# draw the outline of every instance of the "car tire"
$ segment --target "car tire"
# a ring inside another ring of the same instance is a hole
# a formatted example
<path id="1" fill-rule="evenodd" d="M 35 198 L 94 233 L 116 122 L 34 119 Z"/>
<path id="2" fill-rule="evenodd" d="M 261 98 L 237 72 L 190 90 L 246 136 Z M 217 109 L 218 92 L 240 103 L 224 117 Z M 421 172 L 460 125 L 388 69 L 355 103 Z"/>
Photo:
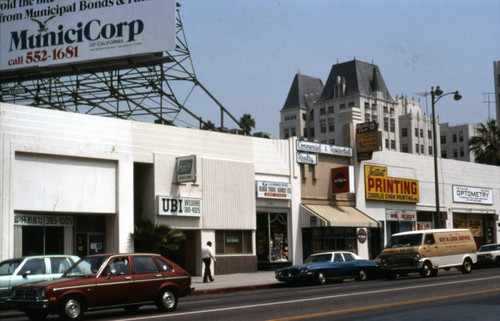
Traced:
<path id="1" fill-rule="evenodd" d="M 421 277 L 428 277 L 432 275 L 432 271 L 433 269 L 431 263 L 427 261 L 428 262 L 425 262 L 419 272 Z"/>
<path id="2" fill-rule="evenodd" d="M 472 269 L 472 261 L 468 258 L 466 258 L 463 263 L 461 269 L 462 273 L 467 274 L 471 273 Z"/>
<path id="3" fill-rule="evenodd" d="M 496 267 L 500 267 L 500 256 L 497 256 L 495 260 L 494 265 Z"/>
<path id="4" fill-rule="evenodd" d="M 174 289 L 170 288 L 165 288 L 160 291 L 160 292 L 157 299 L 157 306 L 159 310 L 167 312 L 171 312 L 175 310 L 178 303 L 178 297 L 177 293 Z"/>
<path id="5" fill-rule="evenodd" d="M 366 281 L 368 278 L 368 272 L 364 269 L 360 269 L 357 274 L 356 279 L 359 281 Z"/>
<path id="6" fill-rule="evenodd" d="M 84 314 L 85 308 L 83 300 L 77 296 L 68 296 L 63 298 L 59 305 L 59 316 L 61 320 L 73 321 L 77 321 L 82 319 Z"/>
<path id="7" fill-rule="evenodd" d="M 26 310 L 25 312 L 26 316 L 29 320 L 36 321 L 41 321 L 45 320 L 48 314 L 46 311 L 36 309 L 38 310 Z"/>
<path id="8" fill-rule="evenodd" d="M 431 275 L 429 276 L 433 277 L 437 276 L 438 272 L 438 269 L 431 269 Z"/>
<path id="9" fill-rule="evenodd" d="M 319 272 L 317 276 L 317 281 L 319 285 L 325 285 L 327 282 L 326 274 L 323 272 Z"/>

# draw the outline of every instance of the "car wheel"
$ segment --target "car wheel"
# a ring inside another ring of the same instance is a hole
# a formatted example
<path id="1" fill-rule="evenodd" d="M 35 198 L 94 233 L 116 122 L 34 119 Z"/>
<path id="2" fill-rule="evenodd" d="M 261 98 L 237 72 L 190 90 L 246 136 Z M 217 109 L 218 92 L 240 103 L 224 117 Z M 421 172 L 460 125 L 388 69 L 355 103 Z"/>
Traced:
<path id="1" fill-rule="evenodd" d="M 438 272 L 438 269 L 431 269 L 431 277 L 433 277 L 437 276 Z"/>
<path id="2" fill-rule="evenodd" d="M 178 297 L 176 291 L 170 288 L 165 288 L 167 289 L 162 289 L 159 294 L 157 300 L 157 306 L 159 310 L 163 311 L 170 312 L 175 310 L 178 302 Z"/>
<path id="3" fill-rule="evenodd" d="M 81 320 L 84 314 L 84 306 L 83 301 L 81 298 L 74 296 L 70 296 L 63 298 L 59 306 L 59 315 L 60 319 L 65 320 L 70 320 L 74 321 Z"/>
<path id="4" fill-rule="evenodd" d="M 130 313 L 135 313 L 139 310 L 140 306 L 141 305 L 132 305 L 124 307 L 125 311 L 126 311 Z"/>
<path id="5" fill-rule="evenodd" d="M 419 271 L 421 277 L 428 277 L 432 275 L 432 267 L 430 262 L 425 262 L 420 271 L 420 273 Z"/>
<path id="6" fill-rule="evenodd" d="M 45 320 L 48 314 L 46 311 L 42 310 L 26 310 L 25 313 L 28 319 L 34 321 L 41 321 Z"/>
<path id="7" fill-rule="evenodd" d="M 496 267 L 500 267 L 500 256 L 497 256 L 495 260 L 494 266 L 495 265 Z"/>
<path id="8" fill-rule="evenodd" d="M 464 260 L 462 267 L 462 273 L 466 274 L 471 273 L 472 269 L 472 263 L 470 259 L 468 258 Z"/>
<path id="9" fill-rule="evenodd" d="M 360 269 L 358 272 L 358 274 L 356 278 L 359 281 L 366 281 L 368 278 L 368 274 L 366 270 L 364 269 Z"/>
<path id="10" fill-rule="evenodd" d="M 327 279 L 325 273 L 323 272 L 319 272 L 317 276 L 317 280 L 320 285 L 325 285 L 327 283 Z"/>

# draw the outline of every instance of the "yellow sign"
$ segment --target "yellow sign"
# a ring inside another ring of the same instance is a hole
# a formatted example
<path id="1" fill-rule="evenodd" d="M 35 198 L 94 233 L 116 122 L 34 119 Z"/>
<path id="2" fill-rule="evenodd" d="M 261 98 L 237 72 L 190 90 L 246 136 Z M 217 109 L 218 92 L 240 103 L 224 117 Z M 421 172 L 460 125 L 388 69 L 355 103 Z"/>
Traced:
<path id="1" fill-rule="evenodd" d="M 392 178 L 387 176 L 387 167 L 365 165 L 365 196 L 367 200 L 391 201 L 402 202 L 406 202 L 419 203 L 419 193 L 418 180 L 405 179 L 401 178 Z"/>

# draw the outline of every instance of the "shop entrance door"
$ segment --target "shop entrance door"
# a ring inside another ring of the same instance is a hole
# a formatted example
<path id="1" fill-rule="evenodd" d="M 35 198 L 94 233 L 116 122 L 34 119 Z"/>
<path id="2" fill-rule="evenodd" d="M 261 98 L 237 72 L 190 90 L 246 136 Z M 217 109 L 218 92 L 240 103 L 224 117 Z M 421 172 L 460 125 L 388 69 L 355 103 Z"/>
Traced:
<path id="1" fill-rule="evenodd" d="M 76 233 L 76 255 L 83 257 L 89 255 L 104 253 L 105 247 L 104 241 L 105 239 L 104 234 L 98 233 Z"/>

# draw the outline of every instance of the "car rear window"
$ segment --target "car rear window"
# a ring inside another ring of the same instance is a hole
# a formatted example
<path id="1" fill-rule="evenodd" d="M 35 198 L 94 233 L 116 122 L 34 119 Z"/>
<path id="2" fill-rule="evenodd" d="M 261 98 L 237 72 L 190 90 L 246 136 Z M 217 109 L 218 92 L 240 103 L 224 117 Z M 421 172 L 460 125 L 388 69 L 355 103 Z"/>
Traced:
<path id="1" fill-rule="evenodd" d="M 155 257 L 155 259 L 158 263 L 160 267 L 162 272 L 169 272 L 173 270 L 171 266 L 164 261 L 158 257 Z"/>
<path id="2" fill-rule="evenodd" d="M 159 272 L 158 267 L 151 256 L 139 256 L 137 257 L 133 257 L 134 271 L 137 274 L 155 273 Z"/>
<path id="3" fill-rule="evenodd" d="M 53 274 L 64 273 L 65 271 L 71 267 L 72 263 L 71 264 L 67 258 L 51 258 L 51 270 Z"/>

